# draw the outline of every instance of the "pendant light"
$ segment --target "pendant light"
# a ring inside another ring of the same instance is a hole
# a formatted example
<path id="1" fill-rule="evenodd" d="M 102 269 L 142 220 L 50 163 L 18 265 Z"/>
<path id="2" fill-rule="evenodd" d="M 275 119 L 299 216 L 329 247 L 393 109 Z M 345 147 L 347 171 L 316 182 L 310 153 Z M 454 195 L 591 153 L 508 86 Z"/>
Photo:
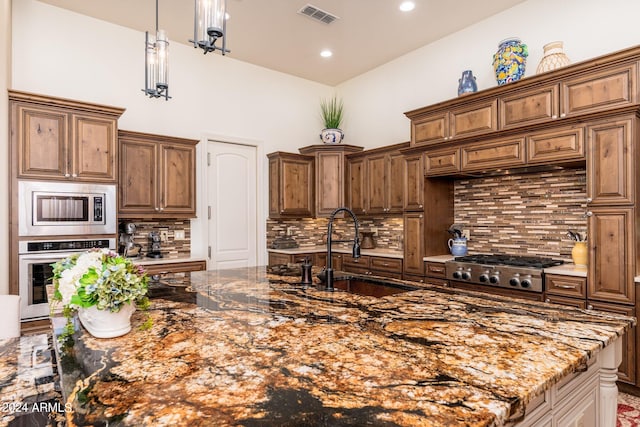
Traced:
<path id="1" fill-rule="evenodd" d="M 195 0 L 194 29 L 194 38 L 190 42 L 194 44 L 194 48 L 203 48 L 204 54 L 218 50 L 224 55 L 230 52 L 226 47 L 226 0 Z M 217 39 L 222 39 L 222 46 L 216 46 Z"/>
<path id="2" fill-rule="evenodd" d="M 167 33 L 163 30 L 158 30 L 158 0 L 156 0 L 155 35 L 150 35 L 148 31 L 145 34 L 145 89 L 143 90 L 147 96 L 154 98 L 164 97 L 167 101 L 170 97 L 168 94 L 168 49 L 169 45 Z"/>

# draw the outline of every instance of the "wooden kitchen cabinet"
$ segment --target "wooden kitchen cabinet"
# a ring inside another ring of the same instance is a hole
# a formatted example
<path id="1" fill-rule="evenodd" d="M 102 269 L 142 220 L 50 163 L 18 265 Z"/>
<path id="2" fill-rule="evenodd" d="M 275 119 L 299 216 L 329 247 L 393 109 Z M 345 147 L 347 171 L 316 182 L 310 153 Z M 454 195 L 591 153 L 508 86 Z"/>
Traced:
<path id="1" fill-rule="evenodd" d="M 314 156 L 315 162 L 315 177 L 314 181 L 315 191 L 315 217 L 329 217 L 334 210 L 345 205 L 346 182 L 345 181 L 345 156 L 348 154 L 361 152 L 364 148 L 345 144 L 324 144 L 322 145 L 314 145 L 298 149 L 302 155 Z"/>
<path id="2" fill-rule="evenodd" d="M 528 134 L 526 138 L 527 148 L 527 164 L 545 164 L 543 165 L 563 163 L 568 161 L 575 162 L 584 162 L 586 158 L 584 135 L 584 126 L 570 126 L 557 129 L 543 131 Z"/>
<path id="3" fill-rule="evenodd" d="M 116 183 L 118 154 L 117 147 L 117 121 L 124 109 L 15 91 L 9 91 L 11 123 L 11 140 L 17 154 L 17 178 L 29 178 L 109 183 Z"/>
<path id="4" fill-rule="evenodd" d="M 459 173 L 461 166 L 460 154 L 461 152 L 459 147 L 448 147 L 435 150 L 430 150 L 424 154 L 425 158 L 425 176 L 444 176 Z"/>
<path id="5" fill-rule="evenodd" d="M 373 275 L 393 278 L 402 279 L 403 269 L 403 260 L 399 258 L 395 258 L 378 256 L 370 256 L 364 255 L 359 258 L 355 258 L 351 255 L 345 253 L 342 258 L 342 271 L 368 275 Z"/>
<path id="6" fill-rule="evenodd" d="M 499 97 L 498 102 L 500 114 L 500 129 L 506 129 L 520 127 L 526 125 L 545 122 L 559 118 L 559 86 L 556 82 L 548 84 L 541 85 L 528 89 L 505 94 Z"/>
<path id="7" fill-rule="evenodd" d="M 119 201 L 118 212 L 120 218 L 195 218 L 196 203 L 195 186 L 195 147 L 198 141 L 180 138 L 126 131 L 119 131 L 120 158 L 119 177 Z"/>
<path id="8" fill-rule="evenodd" d="M 157 275 L 163 275 L 196 271 L 202 271 L 206 270 L 206 261 L 202 260 L 197 261 L 173 262 L 147 264 L 142 266 L 148 276 Z"/>
<path id="9" fill-rule="evenodd" d="M 584 300 L 587 296 L 587 281 L 586 277 L 578 277 L 562 275 L 549 274 L 545 274 L 545 288 L 547 295 L 555 295 L 563 297 L 579 298 Z"/>
<path id="10" fill-rule="evenodd" d="M 409 143 L 407 142 L 348 156 L 348 180 L 349 184 L 347 200 L 351 209 L 356 215 L 393 214 L 403 212 L 404 203 L 405 164 L 403 155 L 397 149 L 408 147 Z"/>
<path id="11" fill-rule="evenodd" d="M 410 155 L 405 156 L 404 191 L 403 202 L 405 211 L 419 211 L 423 209 L 424 203 L 424 156 L 423 152 L 418 154 Z"/>
<path id="12" fill-rule="evenodd" d="M 310 253 L 289 254 L 283 253 L 269 252 L 269 259 L 268 264 L 271 266 L 275 265 L 290 264 L 299 264 L 304 263 L 307 258 L 313 265 L 324 265 L 317 258 L 317 256 L 322 254 Z M 324 259 L 326 259 L 326 254 L 324 254 Z"/>
<path id="13" fill-rule="evenodd" d="M 633 116 L 595 123 L 587 126 L 587 144 L 588 148 L 587 169 L 587 196 L 589 206 L 632 205 L 635 201 L 635 188 L 636 149 L 633 142 L 638 140 L 638 126 L 637 119 Z"/>
<path id="14" fill-rule="evenodd" d="M 497 99 L 489 99 L 474 103 L 461 103 L 448 110 L 435 111 L 421 114 L 418 110 L 406 114 L 412 116 L 411 131 L 411 145 L 426 145 L 443 142 L 456 138 L 483 134 L 497 130 L 498 123 L 497 112 Z"/>
<path id="15" fill-rule="evenodd" d="M 424 276 L 424 264 L 423 259 L 425 251 L 424 248 L 424 214 L 419 212 L 408 212 L 404 214 L 404 259 L 403 270 L 405 274 Z"/>
<path id="16" fill-rule="evenodd" d="M 291 217 L 298 218 L 314 216 L 314 157 L 292 153 L 276 152 L 268 155 L 269 163 L 269 218 L 282 218 Z"/>
<path id="17" fill-rule="evenodd" d="M 512 167 L 523 166 L 526 162 L 524 137 L 518 136 L 479 144 L 466 145 L 462 147 L 460 157 L 462 172 L 473 171 L 491 170 L 502 167 Z"/>

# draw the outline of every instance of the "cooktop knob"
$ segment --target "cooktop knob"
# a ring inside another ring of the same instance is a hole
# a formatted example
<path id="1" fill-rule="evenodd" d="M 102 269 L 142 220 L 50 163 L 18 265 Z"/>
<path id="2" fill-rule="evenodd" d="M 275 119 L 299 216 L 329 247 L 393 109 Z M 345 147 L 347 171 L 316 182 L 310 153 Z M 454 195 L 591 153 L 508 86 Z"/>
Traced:
<path id="1" fill-rule="evenodd" d="M 528 279 L 523 279 L 521 282 L 521 286 L 524 288 L 529 288 L 531 285 L 531 281 Z"/>
<path id="2" fill-rule="evenodd" d="M 479 276 L 479 281 L 485 283 L 490 280 L 488 274 L 484 273 Z"/>
<path id="3" fill-rule="evenodd" d="M 471 278 L 471 274 L 467 271 L 463 272 L 461 276 L 462 276 L 462 279 L 467 280 L 469 280 Z"/>
<path id="4" fill-rule="evenodd" d="M 489 282 L 493 284 L 498 284 L 499 282 L 499 277 L 496 273 L 489 278 Z"/>
<path id="5" fill-rule="evenodd" d="M 452 277 L 456 279 L 460 279 L 462 276 L 460 271 L 456 271 L 452 273 Z"/>
<path id="6" fill-rule="evenodd" d="M 511 278 L 509 282 L 511 286 L 517 286 L 521 284 L 519 279 L 514 277 L 515 278 Z"/>

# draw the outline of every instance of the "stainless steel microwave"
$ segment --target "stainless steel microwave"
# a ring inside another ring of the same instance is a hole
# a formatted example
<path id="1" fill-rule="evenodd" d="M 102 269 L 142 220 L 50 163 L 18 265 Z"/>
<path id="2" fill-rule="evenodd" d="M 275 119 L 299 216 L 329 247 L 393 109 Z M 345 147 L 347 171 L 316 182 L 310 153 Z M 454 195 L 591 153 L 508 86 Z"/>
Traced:
<path id="1" fill-rule="evenodd" d="M 19 195 L 19 236 L 48 236 L 71 235 L 116 234 L 116 214 L 115 185 L 86 183 L 72 183 L 49 181 L 19 181 L 18 185 Z"/>

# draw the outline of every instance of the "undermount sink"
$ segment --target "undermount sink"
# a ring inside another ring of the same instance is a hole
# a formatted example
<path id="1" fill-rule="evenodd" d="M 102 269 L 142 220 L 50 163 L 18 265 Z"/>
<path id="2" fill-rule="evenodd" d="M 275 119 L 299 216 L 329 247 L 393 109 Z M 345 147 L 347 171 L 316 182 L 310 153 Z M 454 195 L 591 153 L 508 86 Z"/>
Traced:
<path id="1" fill-rule="evenodd" d="M 419 288 L 404 284 L 379 280 L 354 277 L 350 277 L 348 278 L 338 278 L 334 279 L 334 289 L 348 292 L 360 295 L 378 297 L 397 294 L 419 289 Z"/>

